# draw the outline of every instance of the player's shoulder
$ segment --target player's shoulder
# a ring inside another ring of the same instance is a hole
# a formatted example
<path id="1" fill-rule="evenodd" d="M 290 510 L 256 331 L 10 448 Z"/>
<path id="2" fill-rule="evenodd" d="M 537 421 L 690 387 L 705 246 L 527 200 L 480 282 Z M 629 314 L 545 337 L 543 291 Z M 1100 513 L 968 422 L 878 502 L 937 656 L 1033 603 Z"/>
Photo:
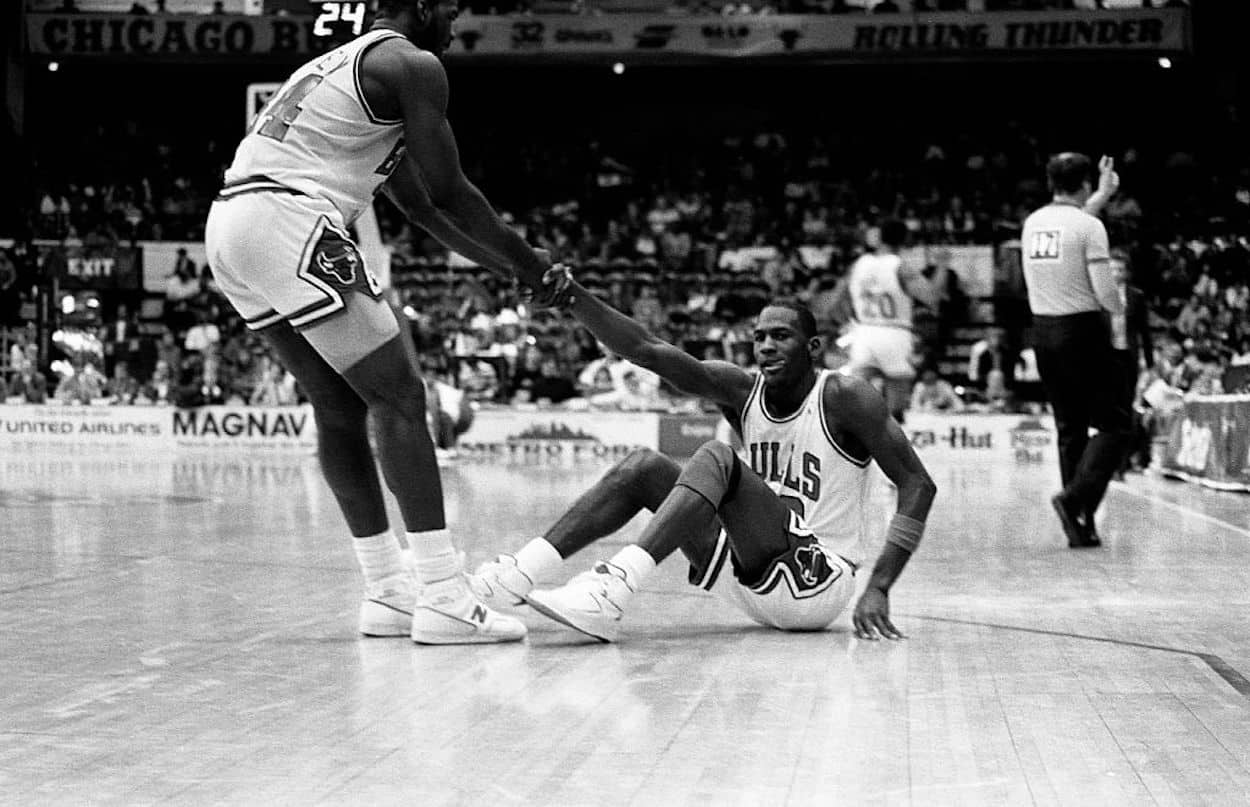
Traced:
<path id="1" fill-rule="evenodd" d="M 396 34 L 379 38 L 368 46 L 368 50 L 364 57 L 366 66 L 384 73 L 394 73 L 399 77 L 420 73 L 446 75 L 442 63 L 435 54 L 421 48 L 403 35 Z M 377 33 L 376 30 L 364 36 Z"/>
<path id="2" fill-rule="evenodd" d="M 858 376 L 839 372 L 831 372 L 825 374 L 822 402 L 827 411 L 841 414 L 840 420 L 844 420 L 848 416 L 869 416 L 876 410 L 885 411 L 881 393 L 866 380 Z"/>

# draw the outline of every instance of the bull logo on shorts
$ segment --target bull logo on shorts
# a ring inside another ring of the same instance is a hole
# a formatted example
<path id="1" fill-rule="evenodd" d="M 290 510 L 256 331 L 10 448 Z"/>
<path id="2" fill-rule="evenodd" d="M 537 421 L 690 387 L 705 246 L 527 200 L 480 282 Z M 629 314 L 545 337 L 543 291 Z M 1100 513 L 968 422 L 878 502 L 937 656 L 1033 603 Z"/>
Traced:
<path id="1" fill-rule="evenodd" d="M 794 552 L 796 567 L 804 584 L 815 586 L 829 576 L 830 568 L 826 557 L 819 544 L 813 543 L 797 547 Z"/>
<path id="2" fill-rule="evenodd" d="M 350 244 L 339 242 L 323 242 L 317 252 L 314 259 L 317 267 L 323 273 L 336 279 L 344 287 L 352 286 L 356 281 L 356 269 L 360 263 L 360 259 L 355 250 Z"/>

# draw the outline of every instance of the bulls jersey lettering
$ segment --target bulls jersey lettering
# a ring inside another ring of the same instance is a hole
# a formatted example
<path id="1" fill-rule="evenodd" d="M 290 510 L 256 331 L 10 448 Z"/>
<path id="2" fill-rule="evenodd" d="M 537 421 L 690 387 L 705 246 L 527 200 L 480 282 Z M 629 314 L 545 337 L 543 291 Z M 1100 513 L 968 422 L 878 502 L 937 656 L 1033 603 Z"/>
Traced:
<path id="1" fill-rule="evenodd" d="M 766 443 L 752 443 L 747 446 L 751 468 L 766 481 L 780 483 L 782 488 L 792 490 L 815 502 L 820 500 L 821 489 L 820 470 L 821 466 L 820 457 L 804 450 L 797 469 L 791 458 L 787 458 L 784 469 L 780 467 L 781 443 L 775 441 Z"/>
<path id="2" fill-rule="evenodd" d="M 832 375 L 831 371 L 822 371 L 807 398 L 795 413 L 786 418 L 777 418 L 767 411 L 762 378 L 757 380 L 744 408 L 741 419 L 745 458 L 752 468 L 803 520 L 822 545 L 855 564 L 863 563 L 864 518 L 870 462 L 853 458 L 838 446 L 825 422 L 822 401 L 824 387 Z"/>

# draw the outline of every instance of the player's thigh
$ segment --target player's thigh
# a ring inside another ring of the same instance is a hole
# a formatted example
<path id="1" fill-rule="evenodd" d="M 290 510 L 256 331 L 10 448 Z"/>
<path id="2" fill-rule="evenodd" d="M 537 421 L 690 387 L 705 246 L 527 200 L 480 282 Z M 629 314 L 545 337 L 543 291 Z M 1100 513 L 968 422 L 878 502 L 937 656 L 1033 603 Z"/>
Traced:
<path id="1" fill-rule="evenodd" d="M 748 579 L 763 574 L 771 560 L 789 548 L 788 532 L 794 514 L 802 515 L 804 504 L 797 496 L 775 493 L 767 482 L 742 462 L 741 475 L 735 495 L 721 505 L 718 514 L 742 575 Z"/>
<path id="2" fill-rule="evenodd" d="M 319 422 L 323 427 L 335 420 L 346 420 L 355 425 L 365 417 L 367 410 L 363 401 L 341 375 L 287 322 L 281 321 L 259 332 L 276 355 L 280 363 L 295 376 L 305 394 L 313 405 Z"/>

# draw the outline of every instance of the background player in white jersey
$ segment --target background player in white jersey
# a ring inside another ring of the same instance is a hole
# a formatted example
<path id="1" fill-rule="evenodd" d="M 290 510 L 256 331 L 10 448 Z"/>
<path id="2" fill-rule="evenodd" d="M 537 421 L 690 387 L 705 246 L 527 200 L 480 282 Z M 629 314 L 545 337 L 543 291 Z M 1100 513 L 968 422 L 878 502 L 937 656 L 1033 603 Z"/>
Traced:
<path id="1" fill-rule="evenodd" d="M 936 296 L 933 286 L 919 273 L 919 267 L 905 265 L 899 254 L 906 242 L 907 230 L 901 221 L 890 219 L 880 225 L 880 244 L 874 252 L 859 257 L 849 271 L 845 289 L 856 321 L 850 334 L 848 370 L 865 378 L 880 376 L 884 384 L 883 391 L 892 415 L 901 421 L 910 399 L 912 384 L 916 373 L 912 361 L 914 345 L 913 324 L 913 300 L 918 300 L 936 311 Z M 934 277 L 934 284 L 940 283 L 942 279 Z"/>
<path id="2" fill-rule="evenodd" d="M 812 313 L 799 304 L 781 301 L 762 309 L 754 330 L 754 355 L 761 369 L 757 377 L 725 361 L 701 361 L 659 339 L 574 284 L 572 312 L 611 350 L 656 373 L 684 391 L 715 402 L 741 433 L 749 467 L 723 442 L 704 443 L 684 469 L 658 452 L 637 451 L 607 474 L 545 536 L 480 567 L 470 582 L 486 602 L 514 605 L 523 600 L 554 619 L 606 642 L 616 637 L 625 605 L 658 563 L 680 547 L 691 564 L 690 582 L 723 595 L 758 623 L 790 631 L 825 629 L 845 608 L 855 591 L 853 576 L 863 557 L 868 469 L 873 458 L 898 488 L 898 504 L 883 549 L 853 616 L 855 629 L 862 638 L 901 638 L 889 617 L 888 591 L 918 544 L 936 488 L 897 422 L 890 417 L 879 394 L 864 380 L 817 369 L 813 360 L 821 345 Z M 621 527 L 643 508 L 656 512 L 638 541 L 556 591 L 534 590 L 534 581 L 547 577 L 564 558 Z"/>
<path id="3" fill-rule="evenodd" d="M 406 349 L 395 317 L 346 230 L 381 187 L 411 219 L 450 247 L 488 267 L 515 272 L 532 287 L 539 287 L 549 262 L 509 229 L 464 175 L 447 117 L 448 85 L 439 57 L 450 42 L 456 0 L 380 0 L 377 18 L 369 33 L 298 68 L 264 109 L 240 145 L 207 221 L 206 244 L 210 262 L 221 289 L 251 327 L 263 334 L 300 383 L 315 408 L 321 466 L 349 526 L 368 591 L 360 611 L 360 630 L 367 635 L 409 635 L 422 644 L 520 640 L 526 631 L 519 621 L 490 611 L 472 597 L 446 529 L 440 476 L 425 418 L 425 395 L 415 361 Z M 416 586 L 405 569 L 398 540 L 390 529 L 366 427 L 372 419 L 384 478 L 397 500 L 415 558 Z"/>

